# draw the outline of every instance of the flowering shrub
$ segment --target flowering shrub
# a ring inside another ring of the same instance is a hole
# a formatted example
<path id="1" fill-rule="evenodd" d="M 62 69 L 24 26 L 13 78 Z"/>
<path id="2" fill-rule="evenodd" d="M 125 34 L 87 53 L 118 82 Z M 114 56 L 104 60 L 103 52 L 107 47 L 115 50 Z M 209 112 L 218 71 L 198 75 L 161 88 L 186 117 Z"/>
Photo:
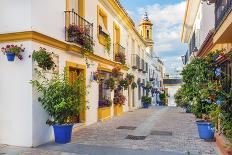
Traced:
<path id="1" fill-rule="evenodd" d="M 124 105 L 125 104 L 126 98 L 122 93 L 117 93 L 119 94 L 115 94 L 117 95 L 115 96 L 113 101 L 115 105 Z"/>
<path id="2" fill-rule="evenodd" d="M 47 52 L 45 48 L 39 47 L 41 48 L 37 51 L 34 51 L 32 55 L 32 59 L 38 63 L 38 66 L 44 70 L 51 70 L 55 65 L 54 61 L 53 63 L 52 53 Z"/>
<path id="3" fill-rule="evenodd" d="M 134 75 L 132 74 L 127 73 L 126 78 L 127 81 L 129 85 L 131 84 L 134 79 Z"/>
<path id="4" fill-rule="evenodd" d="M 114 77 L 118 77 L 121 73 L 120 72 L 121 68 L 118 64 L 118 66 L 115 66 L 112 70 L 112 74 Z"/>
<path id="5" fill-rule="evenodd" d="M 111 107 L 112 103 L 112 100 L 105 98 L 100 100 L 99 101 L 99 108 L 107 107 Z"/>
<path id="6" fill-rule="evenodd" d="M 230 90 L 227 89 L 231 79 L 230 75 L 228 75 L 222 71 L 218 62 L 222 58 L 231 61 L 232 56 L 231 52 L 225 53 L 224 54 L 225 50 L 217 50 L 212 52 L 208 55 L 206 57 L 193 59 L 191 63 L 186 66 L 182 72 L 183 84 L 181 88 L 175 96 L 176 102 L 178 105 L 183 106 L 191 105 L 191 110 L 196 116 L 196 117 L 205 119 L 208 121 L 210 120 L 216 127 L 220 119 L 221 130 L 226 137 L 229 141 L 232 147 L 232 127 L 231 129 L 232 123 L 232 91 L 231 86 L 229 86 Z M 232 63 L 227 61 L 228 65 Z"/>
<path id="7" fill-rule="evenodd" d="M 120 51 L 116 53 L 115 56 L 115 61 L 122 63 L 124 66 L 126 63 L 126 56 L 122 51 L 121 53 Z"/>
<path id="8" fill-rule="evenodd" d="M 6 47 L 2 47 L 1 50 L 4 54 L 10 53 L 14 53 L 15 55 L 16 56 L 17 56 L 19 60 L 22 60 L 23 59 L 22 52 L 26 51 L 25 50 L 22 45 L 18 46 L 19 45 L 6 45 Z"/>
<path id="9" fill-rule="evenodd" d="M 88 52 L 92 52 L 93 50 L 94 43 L 92 38 L 90 36 L 90 29 L 88 27 L 79 25 L 70 25 L 67 30 L 68 40 L 68 41 L 76 43 L 82 45 L 82 53 L 83 55 L 86 51 Z"/>

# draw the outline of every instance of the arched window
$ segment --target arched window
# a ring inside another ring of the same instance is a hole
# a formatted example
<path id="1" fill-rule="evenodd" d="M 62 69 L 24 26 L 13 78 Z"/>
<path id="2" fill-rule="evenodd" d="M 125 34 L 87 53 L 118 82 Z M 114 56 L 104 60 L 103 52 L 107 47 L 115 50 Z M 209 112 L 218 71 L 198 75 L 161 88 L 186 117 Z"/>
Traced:
<path id="1" fill-rule="evenodd" d="M 150 37 L 150 34 L 148 33 L 150 33 L 148 29 L 147 31 L 147 39 L 151 38 Z"/>

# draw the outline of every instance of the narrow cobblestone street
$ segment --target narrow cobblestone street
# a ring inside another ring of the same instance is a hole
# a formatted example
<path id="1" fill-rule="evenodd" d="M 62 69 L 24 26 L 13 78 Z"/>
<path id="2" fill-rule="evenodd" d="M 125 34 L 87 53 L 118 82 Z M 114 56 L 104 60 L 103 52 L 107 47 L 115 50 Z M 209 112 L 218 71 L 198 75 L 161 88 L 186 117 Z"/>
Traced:
<path id="1" fill-rule="evenodd" d="M 206 142 L 199 139 L 196 126 L 194 122 L 195 120 L 194 116 L 191 114 L 184 113 L 182 109 L 178 108 L 167 107 L 163 108 L 159 107 L 154 107 L 151 109 L 146 110 L 142 109 L 126 113 L 120 117 L 115 117 L 107 121 L 94 124 L 87 127 L 83 127 L 74 133 L 72 141 L 70 144 L 62 145 L 50 144 L 44 145 L 35 149 L 26 149 L 18 148 L 20 153 L 25 155 L 30 154 L 79 154 L 96 155 L 107 154 L 111 155 L 122 154 L 129 154 L 166 155 L 193 154 L 212 155 L 216 155 L 216 151 L 214 142 Z M 144 140 L 137 140 L 125 139 L 128 135 L 144 137 Z M 12 149 L 12 147 L 3 146 L 0 153 L 6 153 Z M 121 126 L 123 128 L 128 127 L 130 129 L 116 129 Z M 14 151 L 17 152 L 15 147 Z"/>

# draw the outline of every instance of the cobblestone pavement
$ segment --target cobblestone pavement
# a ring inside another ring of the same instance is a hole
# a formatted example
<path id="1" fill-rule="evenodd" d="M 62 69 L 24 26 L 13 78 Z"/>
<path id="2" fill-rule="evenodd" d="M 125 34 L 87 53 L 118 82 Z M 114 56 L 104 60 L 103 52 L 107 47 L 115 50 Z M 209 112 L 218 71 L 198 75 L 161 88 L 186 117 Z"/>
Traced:
<path id="1" fill-rule="evenodd" d="M 159 131 L 168 131 L 172 132 L 172 136 L 148 135 L 145 140 L 133 140 L 125 139 L 125 137 L 134 132 L 130 130 L 120 130 L 115 128 L 122 126 L 134 126 L 136 127 L 143 123 L 146 118 L 157 112 L 161 108 L 155 107 L 152 109 L 145 109 L 137 110 L 134 112 L 130 112 L 121 117 L 114 118 L 110 120 L 105 122 L 92 125 L 80 130 L 74 134 L 73 138 L 72 143 L 76 143 L 92 145 L 104 146 L 108 146 L 122 148 L 137 149 L 150 150 L 169 151 L 185 153 L 211 155 L 216 155 L 215 142 L 206 142 L 198 138 L 198 134 L 197 129 L 195 123 L 195 117 L 191 114 L 184 113 L 182 109 L 173 107 L 169 107 L 167 111 L 161 115 L 157 122 L 152 122 L 155 124 L 152 130 Z"/>
<path id="2" fill-rule="evenodd" d="M 72 143 L 64 145 L 49 144 L 41 146 L 36 149 L 30 149 L 18 151 L 22 155 L 30 155 L 28 154 L 37 155 L 51 155 L 55 154 L 60 155 L 99 155 L 105 154 L 106 155 L 116 155 L 120 154 L 125 155 L 174 155 L 188 154 L 216 155 L 215 142 L 206 142 L 199 139 L 195 123 L 195 119 L 193 115 L 184 113 L 181 109 L 177 108 L 165 107 L 165 109 L 158 107 L 154 107 L 151 109 L 141 109 L 126 113 L 122 116 L 113 118 L 104 122 L 100 122 L 86 127 L 81 128 L 73 134 Z M 116 129 L 120 126 L 126 126 L 137 127 L 141 133 L 148 133 L 147 137 L 143 140 L 136 140 L 124 139 L 129 135 L 133 135 L 136 130 Z M 171 132 L 169 135 L 159 135 L 164 133 L 159 131 L 164 131 Z M 150 135 L 153 129 L 158 135 Z M 8 150 L 12 150 L 6 147 L 2 148 Z M 149 128 L 143 128 L 143 126 L 147 126 Z M 1 148 L 0 153 L 1 155 Z"/>

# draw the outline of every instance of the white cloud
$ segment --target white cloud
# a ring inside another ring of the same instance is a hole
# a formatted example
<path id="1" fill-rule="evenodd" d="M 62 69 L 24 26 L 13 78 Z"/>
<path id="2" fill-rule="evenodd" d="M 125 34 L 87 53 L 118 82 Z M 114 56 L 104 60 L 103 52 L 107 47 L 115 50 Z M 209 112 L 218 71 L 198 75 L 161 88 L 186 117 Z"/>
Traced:
<path id="1" fill-rule="evenodd" d="M 165 67 L 165 71 L 170 74 L 174 73 L 177 68 L 179 71 L 182 66 L 181 54 L 182 56 L 184 54 L 186 49 L 186 45 L 184 45 L 180 42 L 182 26 L 185 11 L 186 3 L 187 2 L 183 1 L 182 2 L 174 4 L 170 4 L 166 5 L 155 4 L 144 7 L 137 10 L 137 13 L 139 13 L 141 18 L 145 11 L 149 12 L 148 13 L 150 18 L 154 24 L 153 38 L 155 43 L 155 50 L 164 60 Z M 135 13 L 132 13 L 130 10 L 130 14 L 134 16 Z M 136 19 L 139 21 L 142 19 Z"/>
<path id="2" fill-rule="evenodd" d="M 186 3 L 187 2 L 183 1 L 182 2 L 174 4 L 165 5 L 155 4 L 147 6 L 144 8 L 140 8 L 139 7 L 138 12 L 141 16 L 144 14 L 145 10 L 149 13 L 149 18 L 153 21 L 154 25 L 154 40 L 156 44 L 156 49 L 159 54 L 164 55 L 163 51 L 164 52 L 168 52 L 176 50 L 174 49 L 179 49 L 183 46 L 180 42 L 180 39 L 182 24 L 184 16 L 185 9 Z"/>

